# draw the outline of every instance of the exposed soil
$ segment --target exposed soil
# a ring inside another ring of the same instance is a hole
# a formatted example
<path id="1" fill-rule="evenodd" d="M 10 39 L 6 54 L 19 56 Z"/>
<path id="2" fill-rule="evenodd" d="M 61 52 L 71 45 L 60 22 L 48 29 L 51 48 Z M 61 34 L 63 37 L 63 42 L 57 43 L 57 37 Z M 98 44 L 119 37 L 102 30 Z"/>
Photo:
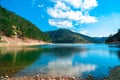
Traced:
<path id="1" fill-rule="evenodd" d="M 46 42 L 38 40 L 36 40 L 25 38 L 23 39 L 15 37 L 11 37 L 1 36 L 1 40 L 0 44 L 1 48 L 3 46 L 26 46 L 39 45 L 46 44 Z"/>

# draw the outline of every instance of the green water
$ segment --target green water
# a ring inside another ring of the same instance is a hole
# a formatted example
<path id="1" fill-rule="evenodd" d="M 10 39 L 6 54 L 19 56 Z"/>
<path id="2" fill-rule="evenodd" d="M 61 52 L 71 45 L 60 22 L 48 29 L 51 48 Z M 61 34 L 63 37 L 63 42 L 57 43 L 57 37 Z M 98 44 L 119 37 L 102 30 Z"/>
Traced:
<path id="1" fill-rule="evenodd" d="M 18 48 L 14 47 L 3 47 L 1 48 L 0 49 L 0 75 L 3 75 L 8 74 L 9 76 L 13 76 L 13 75 L 26 67 L 30 65 L 38 58 L 40 58 L 38 57 L 42 54 L 41 53 L 42 50 L 37 48 L 25 47 L 16 47 Z"/>

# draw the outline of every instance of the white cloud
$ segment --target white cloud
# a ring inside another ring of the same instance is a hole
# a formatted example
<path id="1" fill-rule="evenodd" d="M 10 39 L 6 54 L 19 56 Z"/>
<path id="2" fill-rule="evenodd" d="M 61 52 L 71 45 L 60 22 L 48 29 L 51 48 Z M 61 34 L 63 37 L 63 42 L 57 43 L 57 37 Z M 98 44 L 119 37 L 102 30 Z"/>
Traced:
<path id="1" fill-rule="evenodd" d="M 87 10 L 91 9 L 97 6 L 98 6 L 98 4 L 96 0 L 84 0 L 84 2 L 82 4 L 82 9 Z"/>
<path id="2" fill-rule="evenodd" d="M 54 8 L 56 9 L 53 8 L 49 8 L 47 11 L 49 15 L 53 18 L 67 19 L 70 20 L 80 20 L 80 17 L 82 17 L 82 13 L 79 11 L 75 11 L 71 10 L 67 11 L 66 12 L 59 9 Z"/>
<path id="3" fill-rule="evenodd" d="M 87 35 L 88 31 L 82 28 L 81 28 L 79 32 L 80 33 L 86 35 Z"/>
<path id="4" fill-rule="evenodd" d="M 93 23 L 97 22 L 97 18 L 96 17 L 85 15 L 87 16 L 83 16 L 79 19 L 81 19 L 80 22 L 81 23 Z"/>
<path id="5" fill-rule="evenodd" d="M 72 22 L 66 20 L 62 20 L 62 21 L 50 19 L 49 22 L 50 25 L 55 26 L 62 28 L 69 28 L 73 27 Z"/>
<path id="6" fill-rule="evenodd" d="M 51 17 L 52 20 L 58 20 L 56 21 L 54 21 L 54 25 L 55 23 L 57 28 L 58 27 L 63 27 L 63 26 L 60 26 L 58 23 L 59 20 L 60 22 L 61 20 L 61 25 L 63 21 L 63 25 L 65 20 L 66 20 L 70 23 L 73 24 L 73 22 L 76 24 L 84 24 L 93 23 L 97 22 L 97 18 L 93 16 L 90 16 L 89 12 L 87 12 L 98 5 L 96 0 L 83 0 L 85 1 L 79 0 L 52 0 L 54 3 L 54 7 L 49 7 L 47 8 L 47 12 Z M 72 6 L 76 9 L 74 9 L 70 6 Z M 65 26 L 64 24 L 64 28 L 65 27 L 69 25 L 67 25 Z M 57 22 L 57 23 L 56 23 L 55 22 Z"/>
<path id="7" fill-rule="evenodd" d="M 75 8 L 80 8 L 86 10 L 88 10 L 97 6 L 98 6 L 97 1 L 95 0 L 60 0 L 64 2 L 65 2 L 70 5 L 74 7 Z"/>
<path id="8" fill-rule="evenodd" d="M 76 8 L 80 8 L 82 5 L 82 0 L 61 0 L 63 1 Z"/>
<path id="9" fill-rule="evenodd" d="M 57 1 L 55 7 L 56 9 L 69 10 L 71 8 L 68 6 L 64 3 L 60 1 Z"/>

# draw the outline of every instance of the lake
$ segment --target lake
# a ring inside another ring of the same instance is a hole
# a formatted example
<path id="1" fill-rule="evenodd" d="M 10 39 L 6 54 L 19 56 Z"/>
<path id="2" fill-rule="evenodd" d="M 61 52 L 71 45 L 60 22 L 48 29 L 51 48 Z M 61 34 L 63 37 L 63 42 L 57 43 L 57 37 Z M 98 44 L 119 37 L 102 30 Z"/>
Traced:
<path id="1" fill-rule="evenodd" d="M 110 71 L 110 69 L 116 67 L 114 66 L 120 65 L 120 46 L 118 45 L 113 44 L 109 45 L 105 44 L 47 44 L 49 45 L 44 45 L 28 47 L 1 47 L 0 50 L 0 77 L 1 75 L 18 76 L 32 76 L 40 74 L 41 75 L 48 75 L 53 76 L 51 75 L 58 76 L 68 76 L 85 77 L 89 74 L 91 74 L 95 76 L 96 77 L 103 77 L 108 75 Z"/>

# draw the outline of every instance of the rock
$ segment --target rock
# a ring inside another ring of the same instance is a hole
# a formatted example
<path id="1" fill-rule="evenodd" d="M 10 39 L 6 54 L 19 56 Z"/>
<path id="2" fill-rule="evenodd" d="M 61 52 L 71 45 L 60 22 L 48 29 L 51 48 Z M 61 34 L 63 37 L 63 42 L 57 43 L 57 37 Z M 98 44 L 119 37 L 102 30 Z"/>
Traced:
<path id="1" fill-rule="evenodd" d="M 36 78 L 39 78 L 39 75 L 36 75 Z"/>
<path id="2" fill-rule="evenodd" d="M 5 77 L 8 78 L 9 77 L 6 73 Z"/>
<path id="3" fill-rule="evenodd" d="M 73 80 L 75 80 L 75 77 L 72 77 Z"/>
<path id="4" fill-rule="evenodd" d="M 89 74 L 88 76 L 88 80 L 93 80 L 93 78 L 92 74 Z"/>
<path id="5" fill-rule="evenodd" d="M 2 75 L 0 79 L 4 79 L 4 77 Z"/>

